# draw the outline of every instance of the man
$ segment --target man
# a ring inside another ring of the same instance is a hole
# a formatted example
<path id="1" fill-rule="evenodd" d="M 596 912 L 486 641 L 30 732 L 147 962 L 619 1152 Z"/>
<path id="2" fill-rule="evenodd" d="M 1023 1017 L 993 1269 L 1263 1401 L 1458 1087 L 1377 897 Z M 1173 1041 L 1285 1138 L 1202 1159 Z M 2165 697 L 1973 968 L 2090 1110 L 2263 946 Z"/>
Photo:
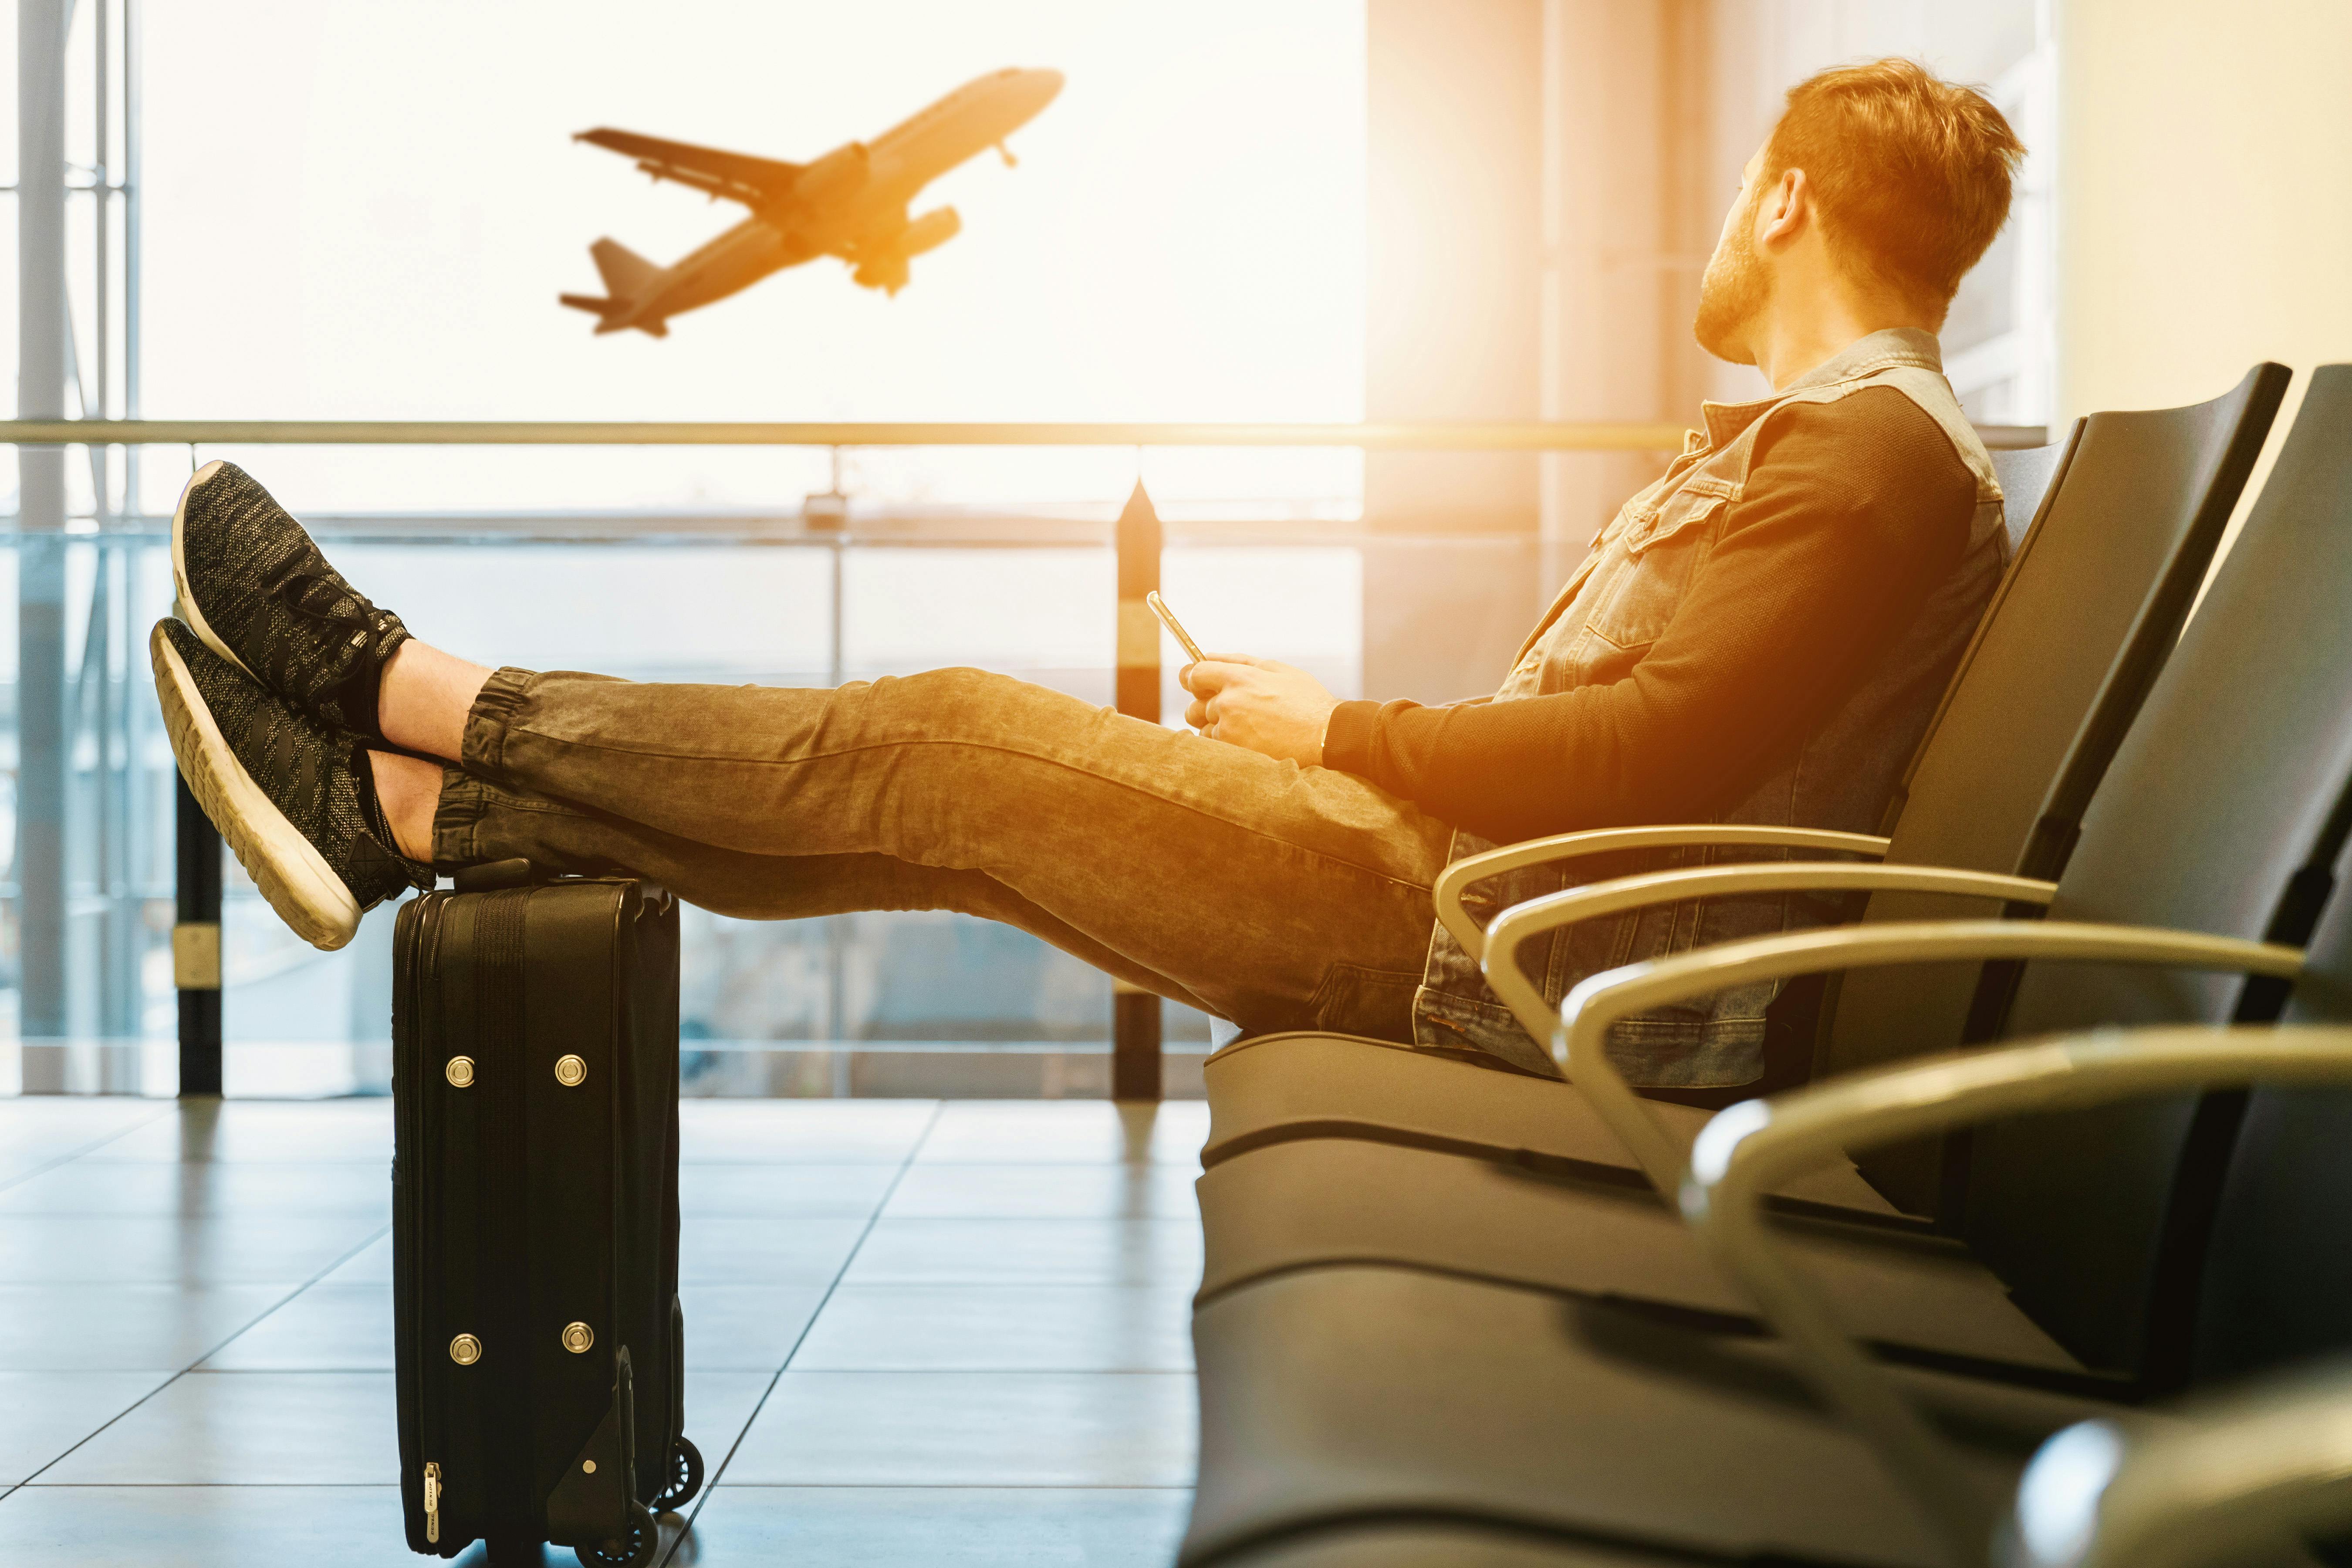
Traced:
<path id="1" fill-rule="evenodd" d="M 1429 888 L 1448 859 L 1503 839 L 1625 823 L 1727 820 L 1872 831 L 2000 571 L 2000 495 L 1987 458 L 1940 374 L 1935 334 L 1955 289 L 2004 222 L 2020 144 L 1990 103 L 1904 60 L 1827 71 L 1801 85 L 1746 174 L 1704 279 L 1696 332 L 1709 353 L 1761 369 L 1774 393 L 1750 404 L 1708 406 L 1682 454 L 1602 531 L 1493 697 L 1444 708 L 1338 701 L 1304 672 L 1264 660 L 1219 657 L 1184 669 L 1196 737 L 1128 719 L 1007 678 L 958 669 L 824 690 L 660 685 L 475 665 L 423 644 L 341 579 L 257 483 L 222 462 L 193 478 L 173 521 L 180 614 L 152 637 L 160 695 L 184 773 L 276 910 L 320 947 L 348 942 L 364 908 L 442 871 L 520 856 L 561 871 L 635 870 L 724 914 L 782 919 L 862 909 L 950 909 L 1014 923 L 1121 978 L 1259 1031 L 1313 1026 L 1462 1050 L 1545 1072 L 1550 1066 L 1433 919 Z M 1612 1047 L 1634 1083 L 1690 1088 L 1749 1082 L 1760 1070 L 1767 987 L 1622 1025 Z M 1554 999 L 1581 975 L 1630 959 L 1813 918 L 1776 900 L 1653 911 L 1566 931 L 1530 967 Z M 1630 868 L 1590 861 L 1506 887 L 1506 898 Z"/>

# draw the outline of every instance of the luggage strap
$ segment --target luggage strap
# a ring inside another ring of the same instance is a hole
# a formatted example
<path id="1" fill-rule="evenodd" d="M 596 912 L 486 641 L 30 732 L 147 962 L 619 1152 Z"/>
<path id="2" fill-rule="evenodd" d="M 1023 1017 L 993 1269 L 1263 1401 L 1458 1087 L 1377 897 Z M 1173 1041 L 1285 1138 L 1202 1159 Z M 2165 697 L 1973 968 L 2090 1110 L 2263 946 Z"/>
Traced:
<path id="1" fill-rule="evenodd" d="M 530 1332 L 532 1283 L 530 1246 L 528 1106 L 525 1081 L 524 927 L 530 890 L 520 889 L 484 894 L 476 910 L 471 1015 L 481 1093 L 479 1254 L 476 1268 L 479 1299 L 487 1307 L 489 1337 L 482 1363 L 488 1385 L 483 1401 L 485 1485 L 490 1517 L 503 1524 L 536 1529 L 533 1364 L 537 1357 Z"/>

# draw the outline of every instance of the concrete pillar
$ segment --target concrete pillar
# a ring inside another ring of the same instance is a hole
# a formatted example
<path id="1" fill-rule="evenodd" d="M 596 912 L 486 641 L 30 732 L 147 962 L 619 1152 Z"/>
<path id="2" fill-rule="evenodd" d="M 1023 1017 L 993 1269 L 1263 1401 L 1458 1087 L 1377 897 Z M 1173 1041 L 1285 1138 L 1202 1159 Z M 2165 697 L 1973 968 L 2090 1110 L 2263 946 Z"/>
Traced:
<path id="1" fill-rule="evenodd" d="M 1368 0 L 1368 227 L 1366 418 L 1374 421 L 1520 421 L 1538 414 L 1541 0 Z M 1526 454 L 1371 453 L 1365 459 L 1365 520 L 1372 533 L 1487 536 L 1484 544 L 1403 543 L 1369 546 L 1365 563 L 1364 695 L 1442 701 L 1492 689 L 1540 604 L 1532 559 L 1538 511 L 1537 459 Z"/>
<path id="2" fill-rule="evenodd" d="M 1367 417 L 1375 420 L 1696 421 L 1706 362 L 1689 334 L 1697 286 L 1727 192 L 1708 190 L 1709 30 L 1706 0 L 1371 0 L 1368 13 L 1369 221 Z M 1445 700 L 1491 690 L 1531 624 L 1618 505 L 1664 468 L 1658 454 L 1486 455 L 1372 454 L 1366 462 L 1365 510 L 1369 530 L 1420 538 L 1367 551 L 1365 695 Z"/>
<path id="3" fill-rule="evenodd" d="M 66 825 L 64 531 L 66 516 L 65 453 L 60 447 L 20 447 L 17 844 L 16 848 L 21 976 L 20 1032 L 27 1039 L 67 1032 L 65 838 Z M 66 353 L 64 50 L 67 0 L 18 0 L 19 417 L 58 418 L 65 415 Z"/>

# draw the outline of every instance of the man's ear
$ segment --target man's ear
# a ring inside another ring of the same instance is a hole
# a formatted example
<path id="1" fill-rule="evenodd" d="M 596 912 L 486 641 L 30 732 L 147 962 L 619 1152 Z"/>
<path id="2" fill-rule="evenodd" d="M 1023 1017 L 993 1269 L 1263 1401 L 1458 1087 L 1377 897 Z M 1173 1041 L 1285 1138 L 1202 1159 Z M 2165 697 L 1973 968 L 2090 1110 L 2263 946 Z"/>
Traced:
<path id="1" fill-rule="evenodd" d="M 1810 184 L 1801 168 L 1792 167 L 1785 169 L 1759 202 L 1759 226 L 1755 238 L 1759 249 L 1778 249 L 1795 240 L 1812 219 Z"/>

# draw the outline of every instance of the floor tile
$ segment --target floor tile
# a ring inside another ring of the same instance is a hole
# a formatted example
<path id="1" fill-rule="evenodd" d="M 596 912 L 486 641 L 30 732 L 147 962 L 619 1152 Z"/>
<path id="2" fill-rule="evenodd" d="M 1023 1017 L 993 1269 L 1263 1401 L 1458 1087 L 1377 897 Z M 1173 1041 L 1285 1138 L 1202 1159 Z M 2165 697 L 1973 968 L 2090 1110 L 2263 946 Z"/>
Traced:
<path id="1" fill-rule="evenodd" d="M 1166 1102 L 1155 1105 L 1088 1101 L 965 1101 L 946 1103 L 917 1155 L 918 1163 L 1118 1163 L 1196 1165 L 1209 1127 L 1205 1102 Z"/>
<path id="2" fill-rule="evenodd" d="M 890 1163 L 819 1164 L 681 1163 L 679 1176 L 680 1211 L 688 1215 L 870 1215 L 876 1211 L 900 1172 Z"/>
<path id="3" fill-rule="evenodd" d="M 343 1285 L 371 1283 L 389 1284 L 393 1281 L 394 1245 L 391 1234 L 390 1229 L 338 1265 L 318 1281 L 323 1285 Z"/>
<path id="4" fill-rule="evenodd" d="M 398 1476 L 394 1378 L 387 1373 L 197 1373 L 180 1377 L 44 1473 L 43 1482 L 58 1485 L 364 1485 Z"/>
<path id="5" fill-rule="evenodd" d="M 859 1486 L 1022 1486 L 1181 1487 L 1192 1484 L 1196 1417 L 1192 1377 L 1181 1373 L 786 1373 L 747 1433 L 725 1479 L 735 1484 Z"/>
<path id="6" fill-rule="evenodd" d="M 250 1568 L 259 1564 L 331 1564 L 335 1568 L 415 1568 L 421 1561 L 406 1548 L 397 1486 L 185 1487 L 36 1487 L 21 1489 L 0 1503 L 0 1560 L 100 1568 Z M 478 1542 L 451 1559 L 455 1568 L 489 1568 L 485 1549 Z M 570 1549 L 546 1548 L 538 1560 L 540 1568 L 579 1568 Z M 673 1514 L 660 1521 L 665 1540 L 674 1546 L 684 1521 Z"/>
<path id="7" fill-rule="evenodd" d="M 929 1100 L 688 1100 L 680 1105 L 681 1160 L 698 1163 L 898 1163 L 912 1151 L 937 1111 L 937 1102 Z"/>
<path id="8" fill-rule="evenodd" d="M 236 1283 L 312 1278 L 358 1248 L 388 1226 L 388 1215 L 381 1206 L 360 1209 L 271 1213 L 249 1211 L 202 1216 L 48 1215 L 0 1215 L 0 1279 L 17 1284 L 79 1283 Z"/>
<path id="9" fill-rule="evenodd" d="M 37 1485 L 19 1489 L 0 1501 L 0 1561 L 51 1568 L 255 1568 L 258 1565 L 332 1564 L 336 1568 L 413 1568 L 421 1562 L 404 1544 L 399 1489 L 394 1485 L 351 1487 L 58 1487 Z M 461 1568 L 480 1568 L 486 1560 L 478 1546 L 457 1560 Z M 549 1562 L 574 1568 L 568 1552 Z"/>
<path id="10" fill-rule="evenodd" d="M 716 1470 L 733 1447 L 774 1382 L 772 1372 L 703 1372 L 689 1369 L 686 1382 L 686 1433 L 704 1456 L 708 1472 Z"/>
<path id="11" fill-rule="evenodd" d="M 76 1159 L 0 1190 L 0 1214 L 175 1215 L 236 1212 L 375 1209 L 388 1220 L 391 1199 L 388 1164 L 355 1162 L 261 1163 L 218 1162 L 131 1162 Z"/>
<path id="12" fill-rule="evenodd" d="M 966 1164 L 919 1163 L 907 1170 L 882 1212 L 885 1218 L 1197 1218 L 1196 1171 L 1181 1164 Z"/>
<path id="13" fill-rule="evenodd" d="M 179 1371 L 224 1343 L 291 1294 L 300 1281 L 202 1287 L 160 1285 L 54 1286 L 0 1285 L 0 1342 L 10 1367 L 16 1370 Z"/>
<path id="14" fill-rule="evenodd" d="M 9 1184 L 56 1162 L 90 1151 L 122 1135 L 131 1129 L 171 1113 L 170 1103 L 125 1098 L 38 1095 L 0 1100 L 0 1184 Z"/>
<path id="15" fill-rule="evenodd" d="M 826 1295 L 826 1287 L 820 1284 L 726 1284 L 689 1281 L 679 1288 L 686 1321 L 686 1363 L 690 1369 L 774 1372 L 782 1366 Z"/>
<path id="16" fill-rule="evenodd" d="M 738 1216 L 698 1216 L 681 1226 L 680 1274 L 681 1281 L 724 1283 L 830 1283 L 866 1227 L 863 1219 L 817 1216 L 760 1218 Z"/>
<path id="17" fill-rule="evenodd" d="M 139 1373 L 75 1372 L 0 1372 L 0 1489 L 24 1480 L 161 1385 L 172 1374 L 162 1370 Z"/>
<path id="18" fill-rule="evenodd" d="M 176 1101 L 173 1114 L 144 1124 L 83 1157 L 101 1161 L 211 1160 L 278 1162 L 341 1161 L 388 1163 L 392 1152 L 392 1102 L 387 1097 L 289 1102 L 200 1100 Z"/>
<path id="19" fill-rule="evenodd" d="M 1188 1518 L 1190 1494 L 1178 1489 L 872 1488 L 780 1488 L 726 1485 L 716 1489 L 670 1560 L 673 1564 L 790 1563 L 801 1568 L 1163 1568 L 1173 1560 Z"/>
<path id="20" fill-rule="evenodd" d="M 207 1371 L 391 1371 L 394 1366 L 394 1299 L 388 1285 L 320 1285 L 310 1287 L 253 1325 L 201 1364 Z"/>
<path id="21" fill-rule="evenodd" d="M 845 1285 L 835 1289 L 790 1364 L 793 1371 L 978 1371 L 1183 1372 L 1192 1369 L 1191 1289 L 1087 1286 L 894 1286 L 861 1288 Z"/>
<path id="22" fill-rule="evenodd" d="M 1202 1269 L 1202 1231 L 1198 1220 L 884 1219 L 876 1223 L 844 1278 L 845 1283 L 1085 1283 L 1177 1286 L 1197 1289 Z"/>

